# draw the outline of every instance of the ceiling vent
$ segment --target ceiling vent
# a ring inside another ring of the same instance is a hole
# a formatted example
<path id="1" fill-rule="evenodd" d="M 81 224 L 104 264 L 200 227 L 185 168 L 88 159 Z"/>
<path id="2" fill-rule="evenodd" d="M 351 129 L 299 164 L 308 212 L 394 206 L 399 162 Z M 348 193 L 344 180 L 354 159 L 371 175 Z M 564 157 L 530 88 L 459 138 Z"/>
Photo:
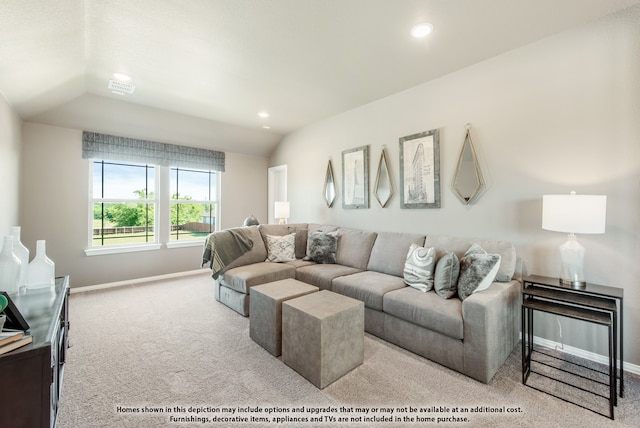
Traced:
<path id="1" fill-rule="evenodd" d="M 109 80 L 108 88 L 114 91 L 125 94 L 133 94 L 135 89 L 135 86 L 129 83 L 125 82 L 117 81 L 113 80 Z"/>

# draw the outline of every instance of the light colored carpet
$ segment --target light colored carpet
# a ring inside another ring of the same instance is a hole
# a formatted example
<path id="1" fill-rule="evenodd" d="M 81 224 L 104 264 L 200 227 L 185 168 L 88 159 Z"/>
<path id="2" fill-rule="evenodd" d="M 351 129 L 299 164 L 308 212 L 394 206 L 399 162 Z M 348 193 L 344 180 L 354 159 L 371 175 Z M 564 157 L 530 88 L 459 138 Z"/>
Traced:
<path id="1" fill-rule="evenodd" d="M 400 426 L 573 427 L 640 427 L 640 379 L 627 375 L 626 397 L 620 400 L 614 421 L 522 385 L 519 346 L 489 384 L 480 383 L 370 335 L 365 335 L 365 356 L 363 364 L 323 390 L 319 390 L 249 338 L 249 320 L 213 300 L 213 281 L 206 270 L 198 275 L 106 290 L 72 294 L 70 301 L 70 346 L 67 357 L 58 423 L 59 428 L 117 427 L 210 426 L 258 427 L 266 426 L 313 427 L 359 426 L 364 427 Z M 213 422 L 215 417 L 268 418 L 270 422 Z M 468 422 L 418 422 L 416 417 L 445 417 L 468 418 Z M 584 404 L 606 413 L 606 400 L 600 398 Z M 209 418 L 210 423 L 198 421 L 187 423 L 170 418 Z M 290 422 L 292 418 L 307 418 L 309 422 Z M 222 413 L 223 408 L 234 409 L 236 414 Z M 321 417 L 324 422 L 310 422 L 311 417 Z M 509 408 L 521 409 L 519 413 L 506 413 Z M 391 422 L 378 419 L 364 419 L 374 417 L 391 418 Z M 276 417 L 290 420 L 276 424 Z M 354 413 L 358 407 L 370 413 Z M 350 422 L 338 422 L 340 417 L 347 418 Z M 162 413 L 146 412 L 161 409 Z"/>

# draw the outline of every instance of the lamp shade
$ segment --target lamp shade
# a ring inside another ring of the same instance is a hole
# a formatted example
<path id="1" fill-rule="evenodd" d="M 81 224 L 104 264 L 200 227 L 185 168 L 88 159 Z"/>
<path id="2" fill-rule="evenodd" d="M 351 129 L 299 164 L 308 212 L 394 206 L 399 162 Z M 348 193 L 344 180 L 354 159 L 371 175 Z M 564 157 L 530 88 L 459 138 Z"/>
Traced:
<path id="1" fill-rule="evenodd" d="M 274 212 L 274 216 L 275 218 L 284 219 L 288 219 L 290 215 L 290 206 L 289 202 L 277 201 L 275 203 Z"/>
<path id="2" fill-rule="evenodd" d="M 546 230 L 579 234 L 600 234 L 605 232 L 606 214 L 606 195 L 578 195 L 573 192 L 571 194 L 561 195 L 543 195 L 542 228 Z"/>

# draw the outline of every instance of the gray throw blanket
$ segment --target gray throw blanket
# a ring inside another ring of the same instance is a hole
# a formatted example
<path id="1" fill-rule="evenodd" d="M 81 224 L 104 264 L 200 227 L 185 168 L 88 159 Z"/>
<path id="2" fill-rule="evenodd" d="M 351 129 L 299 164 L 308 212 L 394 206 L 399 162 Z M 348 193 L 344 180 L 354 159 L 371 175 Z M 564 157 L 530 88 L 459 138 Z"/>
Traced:
<path id="1" fill-rule="evenodd" d="M 228 229 L 210 234 L 206 239 L 203 251 L 201 267 L 207 264 L 211 267 L 213 274 L 213 278 L 216 279 L 222 270 L 233 261 L 251 249 L 253 245 L 253 241 L 248 236 L 245 231 L 238 229 Z"/>

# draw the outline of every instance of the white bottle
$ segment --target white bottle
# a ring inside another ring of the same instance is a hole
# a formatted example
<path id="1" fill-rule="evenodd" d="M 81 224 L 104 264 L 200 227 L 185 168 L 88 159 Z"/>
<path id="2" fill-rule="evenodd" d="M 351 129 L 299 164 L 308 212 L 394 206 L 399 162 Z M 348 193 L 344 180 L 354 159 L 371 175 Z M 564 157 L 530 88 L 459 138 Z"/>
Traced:
<path id="1" fill-rule="evenodd" d="M 19 258 L 21 262 L 20 275 L 18 287 L 22 287 L 27 285 L 28 268 L 29 260 L 29 252 L 28 248 L 24 246 L 21 242 L 21 229 L 18 225 L 12 228 L 13 242 L 13 253 Z"/>
<path id="2" fill-rule="evenodd" d="M 53 287 L 55 283 L 55 265 L 53 261 L 46 256 L 46 240 L 37 240 L 36 245 L 36 254 L 33 260 L 29 264 L 27 290 L 35 290 L 49 288 Z"/>
<path id="3" fill-rule="evenodd" d="M 10 294 L 17 294 L 19 290 L 20 267 L 21 265 L 20 259 L 13 253 L 13 236 L 9 235 L 4 237 L 2 250 L 0 253 L 0 291 L 5 291 Z"/>

